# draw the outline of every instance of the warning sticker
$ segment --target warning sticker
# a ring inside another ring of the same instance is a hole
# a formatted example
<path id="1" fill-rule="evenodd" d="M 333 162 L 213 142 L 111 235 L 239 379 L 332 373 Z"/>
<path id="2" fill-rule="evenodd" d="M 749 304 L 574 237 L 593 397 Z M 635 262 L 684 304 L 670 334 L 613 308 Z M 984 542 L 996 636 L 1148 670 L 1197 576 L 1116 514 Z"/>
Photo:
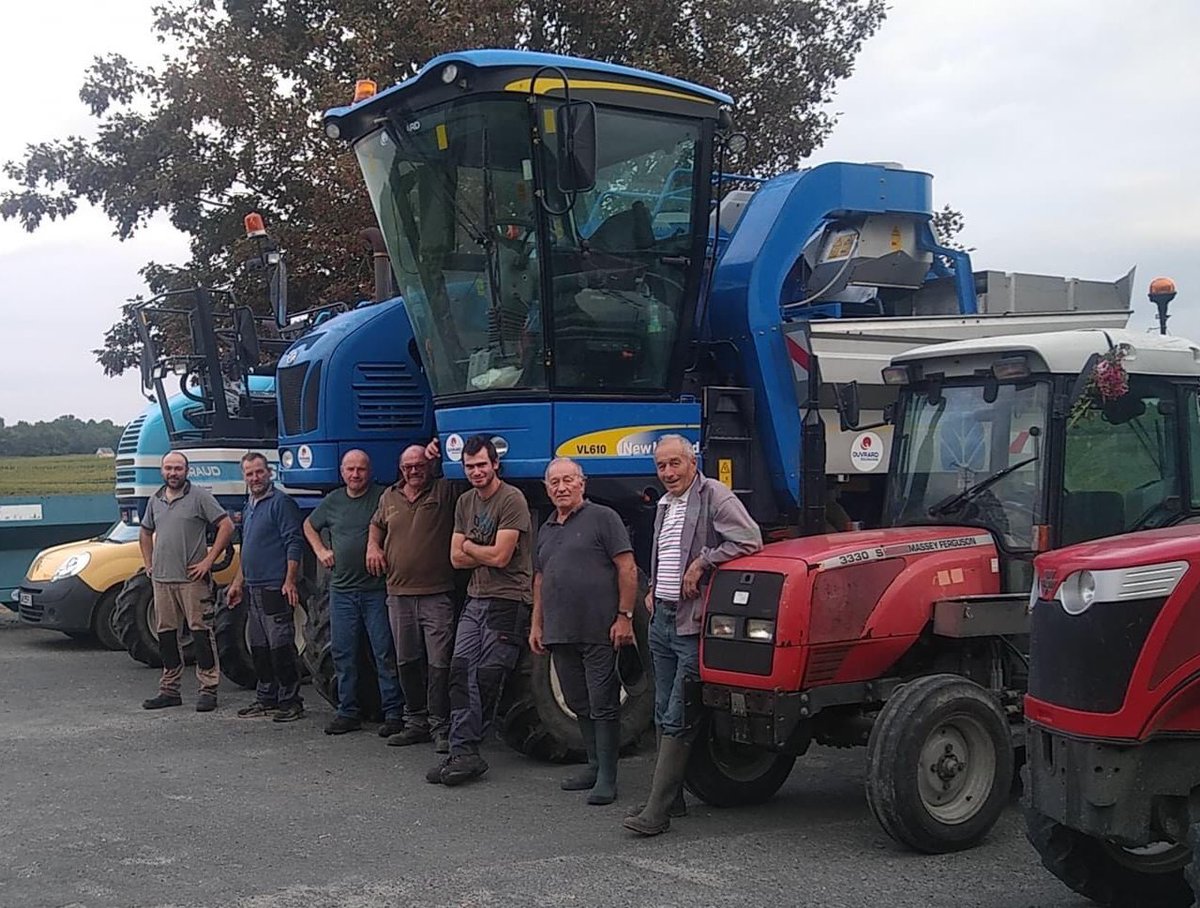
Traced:
<path id="1" fill-rule="evenodd" d="M 850 453 L 850 460 L 855 469 L 862 472 L 870 472 L 875 470 L 883 464 L 884 458 L 884 445 L 881 437 L 873 432 L 863 432 L 854 438 L 851 444 Z"/>

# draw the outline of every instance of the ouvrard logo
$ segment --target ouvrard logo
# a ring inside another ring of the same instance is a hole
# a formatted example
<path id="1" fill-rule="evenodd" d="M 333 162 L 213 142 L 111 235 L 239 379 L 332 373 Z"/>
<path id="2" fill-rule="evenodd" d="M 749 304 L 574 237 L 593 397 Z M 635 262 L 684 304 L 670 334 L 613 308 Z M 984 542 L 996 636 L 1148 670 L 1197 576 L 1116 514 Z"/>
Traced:
<path id="1" fill-rule="evenodd" d="M 188 474 L 189 478 L 207 478 L 220 477 L 222 472 L 221 467 L 217 465 L 194 465 L 189 467 Z"/>

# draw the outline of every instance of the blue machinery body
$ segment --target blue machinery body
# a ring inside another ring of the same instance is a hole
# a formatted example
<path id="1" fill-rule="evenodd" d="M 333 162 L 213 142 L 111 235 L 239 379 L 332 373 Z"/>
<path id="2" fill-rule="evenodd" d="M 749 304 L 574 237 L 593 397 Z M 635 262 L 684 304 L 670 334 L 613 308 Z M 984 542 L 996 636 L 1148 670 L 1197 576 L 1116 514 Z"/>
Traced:
<path id="1" fill-rule="evenodd" d="M 829 163 L 762 182 L 728 222 L 711 195 L 731 98 L 700 86 L 626 67 L 517 51 L 476 51 L 439 56 L 410 79 L 361 103 L 327 112 L 325 131 L 356 146 L 401 286 L 417 261 L 429 265 L 428 234 L 442 229 L 421 207 L 419 179 L 411 190 L 412 208 L 394 185 L 408 172 L 442 166 L 442 186 L 428 196 L 460 217 L 447 242 L 459 242 L 472 217 L 489 227 L 487 207 L 504 191 L 505 166 L 489 163 L 505 155 L 481 105 L 525 102 L 545 154 L 571 123 L 570 115 L 544 113 L 569 101 L 597 110 L 599 171 L 631 131 L 604 128 L 604 117 L 616 112 L 695 126 L 688 168 L 674 167 L 659 187 L 609 186 L 604 201 L 576 214 L 578 241 L 586 259 L 608 206 L 639 199 L 650 208 L 655 243 L 684 219 L 675 200 L 687 195 L 694 208 L 690 224 L 676 229 L 675 258 L 689 260 L 677 282 L 685 291 L 671 303 L 678 318 L 669 381 L 648 392 L 609 393 L 603 388 L 561 389 L 551 377 L 536 387 L 450 387 L 432 375 L 437 429 L 450 477 L 463 475 L 455 457 L 459 440 L 479 432 L 502 440 L 504 473 L 510 479 L 537 480 L 553 456 L 579 457 L 591 477 L 625 478 L 630 491 L 653 476 L 652 440 L 665 432 L 683 433 L 707 454 L 705 407 L 721 403 L 704 395 L 706 385 L 738 385 L 750 392 L 753 425 L 747 427 L 762 480 L 780 513 L 794 513 L 801 500 L 801 411 L 783 330 L 790 321 L 909 313 L 895 302 L 936 285 L 949 305 L 944 314 L 974 313 L 976 298 L 968 256 L 938 246 L 932 233 L 931 175 L 883 165 Z M 412 279 L 407 291 L 418 341 L 411 345 L 398 302 L 299 341 L 280 366 L 281 447 L 285 483 L 313 488 L 337 485 L 337 460 L 349 447 L 363 447 L 379 462 L 378 455 L 433 428 L 417 397 L 428 392 L 419 364 L 445 363 L 431 300 L 439 289 Z M 559 138 L 558 155 L 548 166 L 539 149 L 520 156 L 523 176 L 541 200 L 528 229 L 542 293 L 560 309 L 562 277 L 552 272 L 564 238 L 551 183 L 560 182 L 569 151 Z M 854 292 L 869 281 L 838 280 L 845 274 L 821 259 L 822 232 L 857 231 L 843 260 L 853 260 L 873 215 L 903 226 L 905 237 L 872 257 L 906 276 L 895 285 L 876 267 L 870 293 Z M 544 364 L 509 356 L 510 374 L 563 368 L 553 358 L 558 316 L 536 301 L 523 313 L 525 338 L 540 317 L 549 338 Z M 438 154 L 454 156 L 460 168 L 475 166 L 495 181 L 475 210 L 451 194 L 464 192 Z M 482 229 L 474 253 L 488 261 L 485 279 L 500 286 L 493 304 L 503 322 L 506 289 L 499 244 Z M 363 419 L 373 371 L 388 376 L 397 402 L 393 418 Z M 479 319 L 448 276 L 443 289 L 459 322 Z M 417 143 L 428 140 L 406 160 L 380 158 L 382 146 Z M 406 218 L 423 218 L 420 241 L 405 236 Z M 483 139 L 456 144 L 456 135 L 479 123 Z M 509 207 L 531 206 L 519 187 Z M 455 120 L 455 112 L 475 102 L 477 111 Z M 459 354 L 475 363 L 483 346 Z"/>

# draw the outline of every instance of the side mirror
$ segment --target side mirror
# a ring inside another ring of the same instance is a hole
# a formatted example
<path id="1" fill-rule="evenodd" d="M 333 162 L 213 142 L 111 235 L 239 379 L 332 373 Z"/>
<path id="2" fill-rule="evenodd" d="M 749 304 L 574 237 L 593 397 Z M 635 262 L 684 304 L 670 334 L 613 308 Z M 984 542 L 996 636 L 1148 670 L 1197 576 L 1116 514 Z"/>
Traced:
<path id="1" fill-rule="evenodd" d="M 287 273 L 285 259 L 282 253 L 275 253 L 276 259 L 272 264 L 273 268 L 270 276 L 269 289 L 269 296 L 270 304 L 277 326 L 281 328 L 286 327 L 288 322 L 288 300 Z"/>
<path id="2" fill-rule="evenodd" d="M 236 353 L 243 370 L 247 372 L 259 365 L 261 353 L 254 314 L 250 308 L 245 306 L 239 306 L 234 311 L 234 322 L 236 338 Z"/>
<path id="3" fill-rule="evenodd" d="M 597 163 L 596 108 L 592 102 L 581 101 L 563 105 L 557 109 L 555 114 L 557 134 L 559 138 L 558 157 L 558 186 L 565 193 L 588 191 L 594 188 Z"/>
<path id="4" fill-rule="evenodd" d="M 849 431 L 858 429 L 860 420 L 860 402 L 857 382 L 853 381 L 849 383 L 834 383 L 835 403 L 839 414 L 841 431 Z"/>

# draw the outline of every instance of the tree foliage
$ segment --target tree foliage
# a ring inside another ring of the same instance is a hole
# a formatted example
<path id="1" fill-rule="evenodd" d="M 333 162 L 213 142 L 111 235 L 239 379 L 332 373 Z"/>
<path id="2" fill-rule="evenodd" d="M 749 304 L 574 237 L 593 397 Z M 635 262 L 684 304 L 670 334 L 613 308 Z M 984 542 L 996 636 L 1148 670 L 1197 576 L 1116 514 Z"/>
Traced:
<path id="1" fill-rule="evenodd" d="M 76 454 L 92 454 L 99 448 L 105 447 L 115 449 L 124 427 L 116 425 L 110 420 L 94 420 L 82 421 L 71 415 L 63 415 L 52 421 L 41 421 L 34 423 L 22 421 L 10 426 L 0 417 L 0 456 L 30 456 Z"/>
<path id="2" fill-rule="evenodd" d="M 735 121 L 753 140 L 739 167 L 768 174 L 794 166 L 820 145 L 834 124 L 824 105 L 851 70 L 858 50 L 884 19 L 884 0 L 603 0 L 573 5 L 545 0 L 399 0 L 386 4 L 356 0 L 171 0 L 155 10 L 155 31 L 169 51 L 157 65 L 141 68 L 118 54 L 96 58 L 79 93 L 97 122 L 95 139 L 73 136 L 29 146 L 24 158 L 4 168 L 13 186 L 0 194 L 0 217 L 18 220 L 27 230 L 71 214 L 81 201 L 99 206 L 124 240 L 161 212 L 190 238 L 190 262 L 179 264 L 150 263 L 141 271 L 152 293 L 194 283 L 217 284 L 233 280 L 243 214 L 259 210 L 289 253 L 292 296 L 307 305 L 368 295 L 372 269 L 356 235 L 374 221 L 353 156 L 318 130 L 320 112 L 346 102 L 356 78 L 371 77 L 385 85 L 406 78 L 437 53 L 468 47 L 497 46 L 563 53 L 638 66 L 722 89 L 736 98 Z M 136 338 L 128 318 L 110 328 L 97 355 L 106 372 L 116 374 L 136 363 Z"/>

